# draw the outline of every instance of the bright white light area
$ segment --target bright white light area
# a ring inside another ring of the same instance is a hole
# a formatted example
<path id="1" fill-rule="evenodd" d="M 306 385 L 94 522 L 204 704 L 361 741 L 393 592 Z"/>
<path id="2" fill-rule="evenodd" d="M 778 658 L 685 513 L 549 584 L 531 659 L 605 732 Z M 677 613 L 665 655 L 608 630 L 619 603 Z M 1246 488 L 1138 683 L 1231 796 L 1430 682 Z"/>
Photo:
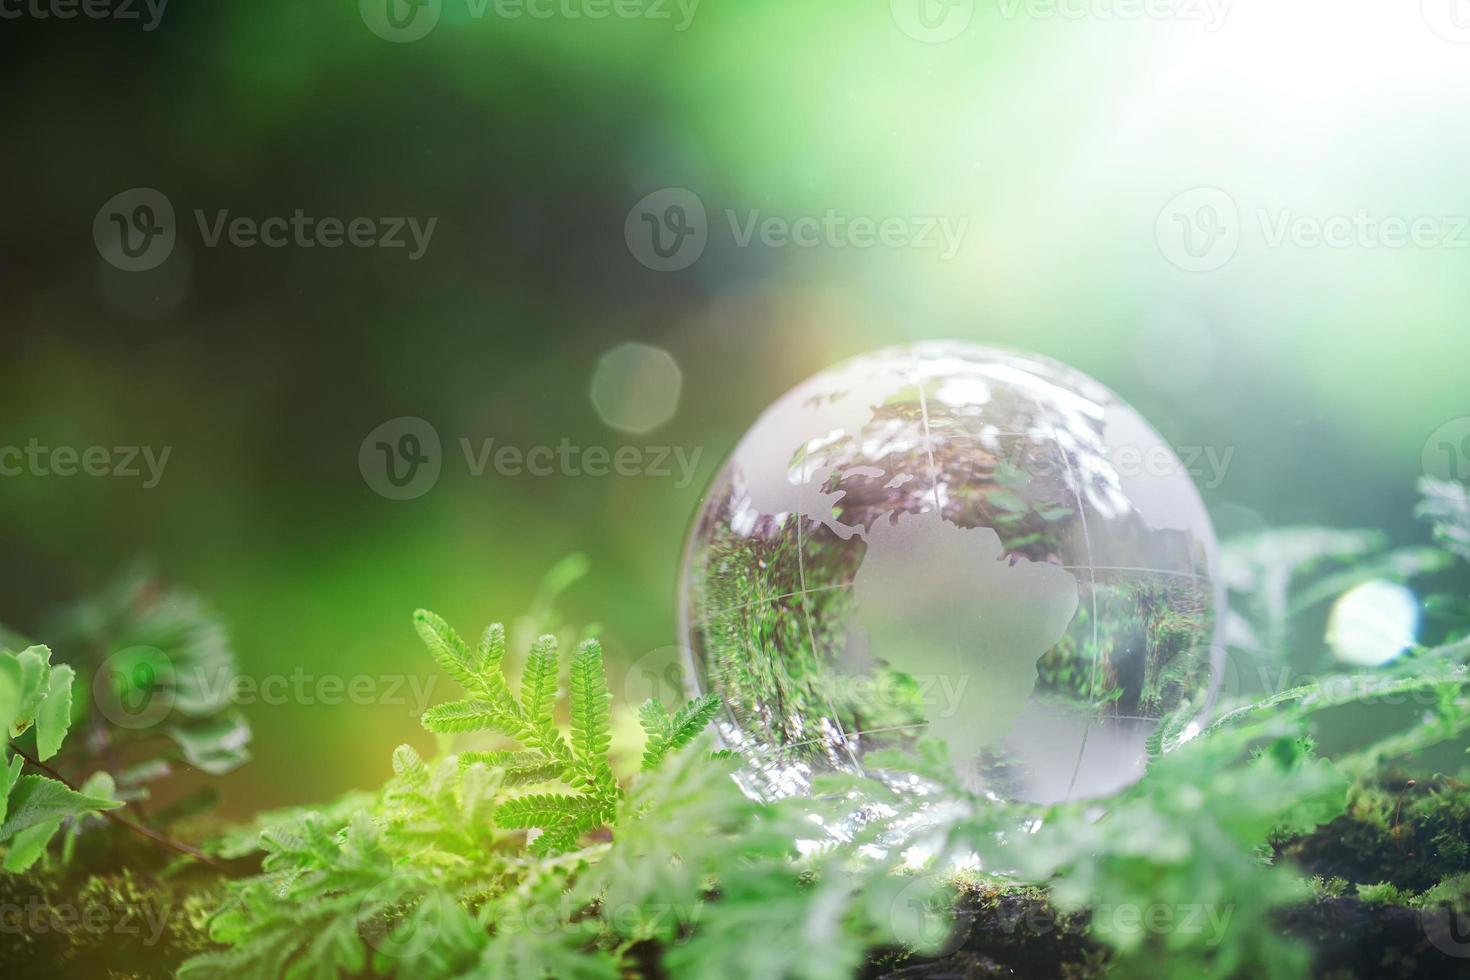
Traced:
<path id="1" fill-rule="evenodd" d="M 1419 618 L 1419 604 L 1413 593 L 1403 586 L 1384 581 L 1371 581 L 1357 586 L 1341 596 L 1331 610 L 1326 632 L 1327 642 L 1339 659 L 1353 665 L 1371 667 L 1383 665 L 1397 657 L 1415 642 Z"/>

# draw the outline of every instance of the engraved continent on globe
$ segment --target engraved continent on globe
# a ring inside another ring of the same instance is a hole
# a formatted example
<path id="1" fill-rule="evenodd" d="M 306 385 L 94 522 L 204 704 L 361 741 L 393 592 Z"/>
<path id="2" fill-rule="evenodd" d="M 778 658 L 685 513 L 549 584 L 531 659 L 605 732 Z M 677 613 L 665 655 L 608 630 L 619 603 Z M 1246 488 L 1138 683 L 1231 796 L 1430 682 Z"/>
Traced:
<path id="1" fill-rule="evenodd" d="M 1107 795 L 1141 775 L 1148 738 L 1166 717 L 1177 724 L 1204 709 L 1217 663 L 1211 653 L 1217 600 L 1214 532 L 1193 483 L 1173 452 L 1135 411 L 1086 375 L 1046 358 L 962 344 L 929 343 L 857 357 L 805 382 L 761 415 L 712 484 L 691 533 L 684 575 L 683 615 L 696 686 L 722 696 L 721 738 L 749 761 L 742 784 L 765 799 L 805 792 L 822 772 L 867 773 L 901 789 L 925 786 L 941 767 L 974 790 L 1037 803 Z"/>

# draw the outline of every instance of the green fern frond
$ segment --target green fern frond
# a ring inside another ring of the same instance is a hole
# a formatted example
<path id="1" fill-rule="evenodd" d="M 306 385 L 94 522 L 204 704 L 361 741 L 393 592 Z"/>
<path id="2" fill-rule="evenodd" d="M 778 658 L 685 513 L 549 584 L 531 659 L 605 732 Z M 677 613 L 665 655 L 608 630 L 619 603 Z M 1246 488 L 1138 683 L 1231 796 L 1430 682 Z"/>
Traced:
<path id="1" fill-rule="evenodd" d="M 646 736 L 644 753 L 642 758 L 641 771 L 648 772 L 655 768 L 662 759 L 668 748 L 671 720 L 659 700 L 649 698 L 639 709 L 640 724 Z"/>
<path id="2" fill-rule="evenodd" d="M 676 750 L 688 744 L 704 731 L 720 706 L 720 699 L 712 694 L 707 694 L 688 702 L 677 711 L 672 720 L 669 738 L 669 750 Z"/>
<path id="3" fill-rule="evenodd" d="M 504 770 L 506 786 L 515 786 L 558 779 L 565 773 L 565 767 L 556 761 L 536 752 L 511 752 L 507 751 L 485 752 L 470 751 L 459 755 L 459 765 L 464 768 L 480 763 L 493 769 Z"/>
<path id="4" fill-rule="evenodd" d="M 401 745 L 393 752 L 392 765 L 395 774 L 411 785 L 416 786 L 422 786 L 428 782 L 429 775 L 427 767 L 418 754 L 411 746 Z"/>
<path id="5" fill-rule="evenodd" d="M 571 675 L 571 699 L 573 742 L 576 753 L 584 760 L 604 756 L 610 743 L 611 724 L 610 709 L 611 694 L 608 690 L 600 645 L 597 640 L 589 639 L 580 644 L 572 662 Z"/>
<path id="6" fill-rule="evenodd" d="M 595 802 L 584 796 L 568 794 L 530 794 L 502 802 L 496 813 L 496 822 L 502 827 L 509 829 L 522 829 L 556 827 L 577 816 L 591 812 L 595 807 Z"/>
<path id="7" fill-rule="evenodd" d="M 502 623 L 492 623 L 483 631 L 477 653 L 478 654 L 475 670 L 478 675 L 499 674 L 502 668 L 505 649 L 505 629 Z"/>
<path id="8" fill-rule="evenodd" d="M 509 735 L 515 735 L 518 727 L 490 702 L 482 700 L 462 700 L 434 706 L 426 711 L 421 719 L 422 726 L 430 732 L 451 734 L 490 730 Z"/>
<path id="9" fill-rule="evenodd" d="M 527 723 L 536 726 L 550 725 L 553 721 L 553 708 L 559 671 L 558 643 L 554 635 L 546 634 L 537 639 L 532 646 L 522 678 L 521 710 Z"/>
<path id="10" fill-rule="evenodd" d="M 460 635 L 439 616 L 421 608 L 414 613 L 414 627 L 437 664 L 467 690 L 473 693 L 480 690 L 483 672 L 478 670 L 467 645 Z"/>

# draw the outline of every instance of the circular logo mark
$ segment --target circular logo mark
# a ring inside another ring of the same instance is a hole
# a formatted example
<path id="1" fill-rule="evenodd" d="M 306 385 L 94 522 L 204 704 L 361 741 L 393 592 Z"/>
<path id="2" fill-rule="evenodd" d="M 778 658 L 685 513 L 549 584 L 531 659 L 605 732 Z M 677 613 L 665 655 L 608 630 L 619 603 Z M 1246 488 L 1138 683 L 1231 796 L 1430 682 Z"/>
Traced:
<path id="1" fill-rule="evenodd" d="M 364 942 L 379 954 L 396 959 L 420 957 L 433 946 L 442 932 L 452 899 L 431 889 L 427 881 L 417 875 L 398 873 L 369 890 L 360 903 L 358 909 L 359 932 Z"/>
<path id="2" fill-rule="evenodd" d="M 974 0 L 890 0 L 890 12 L 895 23 L 906 35 L 921 42 L 935 44 L 950 41 L 962 34 L 970 25 L 974 12 Z"/>
<path id="3" fill-rule="evenodd" d="M 397 501 L 415 499 L 427 493 L 437 484 L 442 468 L 442 448 L 438 433 L 428 421 L 415 417 L 400 417 L 388 421 L 374 429 L 361 443 L 358 459 L 360 471 L 366 483 L 374 492 L 387 499 Z"/>
<path id="4" fill-rule="evenodd" d="M 1241 227 L 1238 208 L 1229 194 L 1217 188 L 1203 187 L 1186 191 L 1172 198 L 1159 213 L 1155 229 L 1156 240 L 1164 257 L 1175 266 L 1188 272 L 1209 272 L 1224 267 L 1233 257 L 1240 243 Z"/>
<path id="5" fill-rule="evenodd" d="M 1461 44 L 1470 44 L 1470 0 L 1421 0 L 1421 12 L 1425 21 L 1433 32 L 1441 38 L 1452 43 Z"/>
<path id="6" fill-rule="evenodd" d="M 396 43 L 406 43 L 420 40 L 432 31 L 438 23 L 442 9 L 442 0 L 359 0 L 360 15 L 368 28 L 382 39 Z"/>
<path id="7" fill-rule="evenodd" d="M 685 666 L 691 655 L 687 647 L 679 646 L 665 646 L 649 651 L 638 658 L 627 668 L 623 683 L 623 695 L 627 704 L 637 706 L 654 698 L 671 711 L 691 696 L 691 688 L 685 683 Z"/>
<path id="8" fill-rule="evenodd" d="M 139 646 L 124 649 L 109 656 L 94 673 L 92 686 L 94 701 L 102 715 L 118 727 L 133 730 L 151 727 L 166 718 L 175 704 L 177 693 L 177 676 L 171 659 L 162 651 L 153 647 Z"/>
<path id="9" fill-rule="evenodd" d="M 1420 913 L 1421 923 L 1429 942 L 1446 955 L 1457 958 L 1470 958 L 1470 916 L 1463 915 L 1454 909 L 1446 906 L 1423 906 Z"/>
<path id="10" fill-rule="evenodd" d="M 953 913 L 953 890 L 938 874 L 930 873 L 915 877 L 896 894 L 889 906 L 891 933 L 926 957 L 944 957 L 956 952 L 968 938 L 968 929 L 959 926 Z"/>
<path id="11" fill-rule="evenodd" d="M 1470 482 L 1470 417 L 1461 417 L 1449 421 L 1442 425 L 1429 437 L 1423 448 L 1421 460 L 1425 475 L 1439 479 L 1460 482 Z"/>
<path id="12" fill-rule="evenodd" d="M 624 233 L 627 247 L 635 259 L 649 269 L 661 272 L 679 271 L 690 266 L 700 258 L 707 244 L 708 234 L 707 214 L 700 197 L 685 188 L 665 188 L 645 196 L 630 211 L 625 221 Z"/>
<path id="13" fill-rule="evenodd" d="M 101 256 L 110 264 L 123 271 L 140 272 L 155 268 L 167 259 L 174 249 L 176 238 L 176 225 L 173 207 L 165 195 L 153 188 L 132 188 L 116 195 L 103 204 L 94 218 L 93 232 L 94 242 Z"/>

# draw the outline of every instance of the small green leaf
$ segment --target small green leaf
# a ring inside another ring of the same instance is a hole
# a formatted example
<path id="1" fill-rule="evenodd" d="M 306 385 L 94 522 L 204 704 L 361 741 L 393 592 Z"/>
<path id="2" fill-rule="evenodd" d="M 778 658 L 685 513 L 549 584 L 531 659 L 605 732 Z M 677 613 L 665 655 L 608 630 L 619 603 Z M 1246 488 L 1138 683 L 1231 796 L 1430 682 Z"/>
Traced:
<path id="1" fill-rule="evenodd" d="M 19 717 L 22 675 L 20 663 L 16 655 L 7 652 L 0 654 L 0 734 L 8 738 L 14 724 Z"/>
<path id="2" fill-rule="evenodd" d="M 17 656 L 20 668 L 19 691 L 19 704 L 11 721 L 12 730 L 23 731 L 34 721 L 37 711 L 48 690 L 51 650 L 44 646 L 32 646 Z"/>
<path id="3" fill-rule="evenodd" d="M 20 755 L 15 755 L 10 761 L 8 765 L 0 768 L 0 823 L 3 823 L 8 811 L 9 797 L 11 791 L 19 777 L 25 760 Z"/>
<path id="4" fill-rule="evenodd" d="M 85 795 L 72 790 L 59 781 L 41 776 L 27 775 L 17 778 L 11 792 L 7 816 L 0 828 L 0 841 L 8 840 L 23 830 L 43 822 L 120 806 L 120 802 L 110 799 Z"/>
<path id="5" fill-rule="evenodd" d="M 57 819 L 36 824 L 17 833 L 9 844 L 4 861 L 4 870 L 10 873 L 19 873 L 29 869 L 44 852 L 50 841 L 60 829 L 61 819 Z"/>
<path id="6" fill-rule="evenodd" d="M 70 665 L 61 664 L 52 668 L 49 680 L 49 690 L 39 709 L 36 719 L 36 740 L 39 759 L 44 761 L 54 756 L 61 746 L 71 722 L 72 696 L 72 687 L 75 675 Z"/>

